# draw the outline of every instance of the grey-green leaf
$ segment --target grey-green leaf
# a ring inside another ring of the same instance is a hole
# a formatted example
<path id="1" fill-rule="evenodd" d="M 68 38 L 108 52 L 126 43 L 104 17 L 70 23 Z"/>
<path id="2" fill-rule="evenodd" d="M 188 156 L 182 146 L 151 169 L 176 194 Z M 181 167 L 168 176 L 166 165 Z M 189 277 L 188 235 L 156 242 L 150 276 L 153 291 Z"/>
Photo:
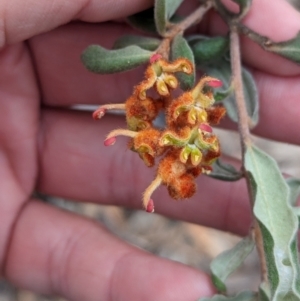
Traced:
<path id="1" fill-rule="evenodd" d="M 142 32 L 147 33 L 153 34 L 157 34 L 156 25 L 155 26 L 154 15 L 154 8 L 152 7 L 150 8 L 135 14 L 128 17 L 127 18 L 128 23 L 134 28 Z"/>
<path id="2" fill-rule="evenodd" d="M 155 20 L 156 28 L 159 34 L 164 35 L 164 34 L 167 30 L 168 24 L 170 19 L 183 1 L 184 0 L 155 0 L 154 11 L 154 18 Z"/>
<path id="3" fill-rule="evenodd" d="M 223 81 L 223 85 L 221 88 L 216 89 L 215 93 L 218 95 L 218 93 L 225 94 L 224 96 L 229 95 L 229 97 L 223 99 L 223 103 L 226 108 L 228 117 L 235 122 L 239 121 L 235 102 L 235 96 L 232 94 L 228 94 L 231 90 L 231 71 L 229 62 L 224 59 L 217 65 L 211 65 L 207 66 L 203 65 L 200 68 L 206 72 L 209 76 L 213 76 Z M 243 87 L 247 110 L 250 119 L 250 123 L 253 128 L 258 122 L 259 118 L 259 104 L 258 93 L 256 85 L 253 77 L 247 69 L 243 68 L 242 71 Z"/>
<path id="4" fill-rule="evenodd" d="M 289 203 L 293 206 L 295 206 L 298 198 L 299 198 L 300 194 L 300 179 L 291 177 L 291 178 L 286 179 L 286 183 L 288 184 L 289 190 Z"/>
<path id="5" fill-rule="evenodd" d="M 132 35 L 125 35 L 123 36 L 122 36 L 116 40 L 113 46 L 113 49 L 118 49 L 133 45 L 139 46 L 140 48 L 151 51 L 155 51 L 158 47 L 161 41 L 159 39 L 155 38 L 147 37 Z"/>
<path id="6" fill-rule="evenodd" d="M 219 36 L 215 37 L 207 37 L 199 36 L 197 40 L 195 36 L 194 36 L 190 43 L 193 53 L 194 53 L 195 61 L 197 65 L 201 65 L 210 64 L 211 62 L 218 61 L 228 50 L 229 45 L 229 41 L 228 37 Z"/>
<path id="7" fill-rule="evenodd" d="M 297 241 L 298 221 L 297 216 L 289 202 L 289 194 L 288 187 L 274 159 L 254 146 L 248 146 L 245 156 L 245 167 L 251 178 L 252 195 L 254 196 L 254 205 L 253 209 L 256 220 L 257 219 L 263 239 L 263 245 L 271 295 L 271 300 L 276 301 L 293 301 L 300 300 L 300 275 L 298 259 Z"/>
<path id="8" fill-rule="evenodd" d="M 212 274 L 212 278 L 213 282 L 218 290 L 218 291 L 222 292 L 226 292 L 226 288 L 225 281 L 230 274 L 238 268 L 249 254 L 250 254 L 254 247 L 254 240 L 250 236 L 243 239 L 235 246 L 233 248 L 222 253 L 213 260 L 210 266 Z"/>
<path id="9" fill-rule="evenodd" d="M 143 49 L 137 46 L 129 46 L 121 49 L 113 50 L 108 50 L 100 46 L 96 45 L 91 45 L 84 51 L 81 57 L 83 63 L 87 69 L 95 73 L 99 73 L 106 74 L 120 72 L 129 70 L 147 62 L 153 53 L 149 51 Z"/>
<path id="10" fill-rule="evenodd" d="M 209 176 L 220 180 L 227 181 L 236 181 L 242 178 L 243 176 L 242 172 L 239 171 L 235 169 L 235 167 L 229 164 L 224 162 L 220 159 L 217 159 L 212 166 L 213 170 L 209 175 Z"/>
<path id="11" fill-rule="evenodd" d="M 193 65 L 194 66 L 194 64 L 195 66 L 193 53 L 188 43 L 184 37 L 180 35 L 177 35 L 173 40 L 171 47 L 171 59 L 174 60 L 181 57 L 188 59 Z M 189 75 L 182 73 L 178 73 L 177 75 L 177 79 L 178 77 L 180 83 L 180 87 L 184 90 L 186 90 L 190 89 L 194 86 L 195 82 L 195 68 L 194 68 L 193 73 Z"/>
<path id="12" fill-rule="evenodd" d="M 296 37 L 290 40 L 282 42 L 277 43 L 273 42 L 269 42 L 264 45 L 264 48 L 269 51 L 276 53 L 288 59 L 297 63 L 300 63 L 300 32 L 299 32 Z"/>
<path id="13" fill-rule="evenodd" d="M 202 298 L 197 301 L 257 301 L 257 294 L 253 292 L 247 291 L 245 291 L 240 293 L 235 296 L 228 297 L 223 295 L 214 295 L 213 297 L 209 298 Z"/>

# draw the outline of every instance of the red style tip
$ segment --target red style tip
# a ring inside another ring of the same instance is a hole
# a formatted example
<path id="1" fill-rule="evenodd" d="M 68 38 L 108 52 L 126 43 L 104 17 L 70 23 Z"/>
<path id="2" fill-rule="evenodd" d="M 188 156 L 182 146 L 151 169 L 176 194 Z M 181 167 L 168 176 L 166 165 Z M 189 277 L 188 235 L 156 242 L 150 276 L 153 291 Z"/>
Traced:
<path id="1" fill-rule="evenodd" d="M 152 199 L 150 199 L 147 205 L 146 212 L 151 213 L 155 212 L 154 211 L 154 203 Z"/>
<path id="2" fill-rule="evenodd" d="M 155 54 L 150 57 L 150 62 L 151 64 L 162 58 L 162 55 L 155 53 L 157 54 Z"/>
<path id="3" fill-rule="evenodd" d="M 207 85 L 214 88 L 221 87 L 223 84 L 221 80 L 219 80 L 215 79 L 217 80 L 212 80 L 207 82 Z"/>
<path id="4" fill-rule="evenodd" d="M 95 120 L 100 119 L 105 115 L 106 111 L 106 109 L 102 108 L 100 108 L 96 110 L 93 114 L 94 115 L 92 115 Z"/>
<path id="5" fill-rule="evenodd" d="M 108 138 L 104 141 L 104 145 L 106 146 L 110 146 L 113 145 L 116 141 L 116 137 L 110 137 L 112 138 Z"/>
<path id="6" fill-rule="evenodd" d="M 212 133 L 213 130 L 212 129 L 210 125 L 203 123 L 199 125 L 199 129 L 206 132 Z"/>

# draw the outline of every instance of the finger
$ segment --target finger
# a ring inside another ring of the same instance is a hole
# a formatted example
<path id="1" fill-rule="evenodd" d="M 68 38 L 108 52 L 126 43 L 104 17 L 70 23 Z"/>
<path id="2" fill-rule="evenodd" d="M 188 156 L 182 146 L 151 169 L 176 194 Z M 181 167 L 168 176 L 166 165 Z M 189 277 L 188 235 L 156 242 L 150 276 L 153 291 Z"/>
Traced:
<path id="1" fill-rule="evenodd" d="M 88 22 L 101 22 L 130 15 L 147 8 L 151 6 L 152 1 L 146 0 L 141 1 L 137 0 L 130 1 L 120 0 L 112 2 L 108 1 L 71 0 L 65 1 L 54 0 L 50 1 L 41 1 L 37 2 L 33 0 L 24 1 L 20 0 L 8 0 L 0 2 L 1 21 L 0 34 L 0 48 L 7 44 L 19 42 L 41 33 L 46 32 L 61 25 L 69 22 L 73 20 L 80 20 Z"/>
<path id="2" fill-rule="evenodd" d="M 273 0 L 253 0 L 251 8 L 249 12 L 243 20 L 243 23 L 253 30 L 261 35 L 266 36 L 276 42 L 286 41 L 295 38 L 300 29 L 300 13 L 285 0 L 277 0 L 275 5 Z M 300 66 L 274 54 L 265 51 L 255 43 L 245 37 L 242 37 L 241 42 L 244 62 L 258 69 L 278 75 L 283 75 L 287 76 L 294 75 L 299 75 L 300 71 Z M 225 24 L 217 14 L 212 14 L 211 17 L 208 28 L 209 32 L 214 35 L 223 34 L 228 30 Z M 284 17 L 277 17 L 279 16 L 286 16 Z"/>
<path id="3" fill-rule="evenodd" d="M 108 204 L 114 204 L 134 208 L 142 209 L 141 201 L 143 192 L 154 178 L 155 170 L 147 168 L 136 153 L 129 151 L 127 145 L 127 139 L 120 137 L 114 146 L 105 149 L 102 141 L 110 130 L 124 127 L 124 118 L 106 116 L 99 122 L 93 121 L 89 115 L 76 112 L 71 113 L 46 110 L 43 116 L 43 121 L 40 148 L 40 171 L 38 189 L 43 192 L 53 195 L 57 195 L 73 199 Z M 200 175 L 198 183 L 198 191 L 194 197 L 186 201 L 174 202 L 168 195 L 166 187 L 159 188 L 153 195 L 156 212 L 172 217 L 240 234 L 247 233 L 251 221 L 250 214 L 250 207 L 246 191 L 246 186 L 243 180 L 233 183 L 219 181 Z"/>
<path id="4" fill-rule="evenodd" d="M 164 301 L 195 300 L 203 296 L 211 295 L 213 290 L 208 276 L 200 272 L 186 266 L 159 258 L 128 245 L 113 237 L 96 223 L 38 202 L 32 201 L 24 209 L 15 227 L 7 257 L 6 274 L 8 280 L 20 287 L 46 294 L 59 294 L 72 301 L 81 300 L 151 300 Z"/>
<path id="5" fill-rule="evenodd" d="M 37 126 L 39 118 L 38 113 L 38 90 L 35 84 L 34 72 L 31 65 L 30 56 L 26 47 L 22 44 L 18 44 L 13 46 L 7 47 L 0 52 L 0 63 L 1 67 L 0 78 L 0 171 L 0 202 L 1 206 L 0 213 L 0 219 L 1 223 L 0 232 L 0 271 L 4 258 L 4 254 L 9 238 L 10 230 L 21 207 L 31 193 L 35 184 L 37 164 L 36 160 L 37 152 L 36 136 L 37 132 Z"/>
<path id="6" fill-rule="evenodd" d="M 65 106 L 74 104 L 91 103 L 97 104 L 103 102 L 111 103 L 120 101 L 123 102 L 132 93 L 132 89 L 144 75 L 142 69 L 136 69 L 132 72 L 120 73 L 107 75 L 95 74 L 88 71 L 84 66 L 80 59 L 81 54 L 85 48 L 91 44 L 100 44 L 104 47 L 111 48 L 115 38 L 121 35 L 128 30 L 127 26 L 116 24 L 87 25 L 89 24 L 76 23 L 64 26 L 56 30 L 33 39 L 30 44 L 32 51 L 43 95 L 43 103 L 48 105 L 61 106 Z"/>

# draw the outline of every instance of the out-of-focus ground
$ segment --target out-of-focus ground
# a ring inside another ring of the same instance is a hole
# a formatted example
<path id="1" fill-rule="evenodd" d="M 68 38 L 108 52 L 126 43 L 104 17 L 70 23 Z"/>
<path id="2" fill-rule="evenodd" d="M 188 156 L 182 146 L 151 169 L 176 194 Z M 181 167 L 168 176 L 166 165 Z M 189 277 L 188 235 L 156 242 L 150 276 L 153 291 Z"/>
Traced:
<path id="1" fill-rule="evenodd" d="M 202 270 L 209 272 L 209 263 L 216 255 L 223 251 L 232 247 L 240 238 L 230 234 L 196 225 L 168 219 L 156 214 L 148 214 L 141 211 L 128 210 L 112 206 L 103 206 L 92 204 L 83 204 L 75 203 L 61 199 L 49 197 L 49 202 L 64 208 L 90 217 L 104 224 L 113 233 L 132 244 L 140 247 L 159 256 L 168 258 L 172 260 L 178 261 Z M 296 177 L 300 177 L 300 147 L 275 142 L 257 138 L 256 144 L 275 158 L 283 172 Z M 229 292 L 235 292 L 245 289 L 256 289 L 259 282 L 259 266 L 255 250 L 246 260 L 239 270 L 232 275 L 227 282 L 229 287 Z M 66 300 L 58 297 L 40 296 L 28 291 L 16 289 L 4 280 L 0 280 L 0 301 L 63 301 Z M 237 133 L 221 130 L 217 130 L 219 136 L 221 140 L 223 152 L 239 159 L 239 139 Z M 300 8 L 300 0 L 290 0 L 299 8 Z"/>

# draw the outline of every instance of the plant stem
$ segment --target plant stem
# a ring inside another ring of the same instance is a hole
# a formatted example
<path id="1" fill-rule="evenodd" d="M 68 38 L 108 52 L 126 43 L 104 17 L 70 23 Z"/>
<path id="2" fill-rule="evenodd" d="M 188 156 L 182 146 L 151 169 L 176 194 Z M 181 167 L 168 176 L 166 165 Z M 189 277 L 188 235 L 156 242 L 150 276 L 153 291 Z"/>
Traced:
<path id="1" fill-rule="evenodd" d="M 200 6 L 191 14 L 181 22 L 177 24 L 172 24 L 170 28 L 164 36 L 164 38 L 161 43 L 156 52 L 160 54 L 165 58 L 168 59 L 170 49 L 170 45 L 173 39 L 179 34 L 183 34 L 184 31 L 191 26 L 201 21 L 206 12 L 213 6 L 212 2 L 209 0 L 204 3 L 204 4 Z"/>
<path id="2" fill-rule="evenodd" d="M 258 44 L 265 50 L 269 51 L 269 45 L 270 47 L 273 43 L 268 37 L 260 35 L 241 23 L 237 23 L 236 25 L 239 32 L 243 34 Z"/>
<path id="3" fill-rule="evenodd" d="M 194 24 L 200 22 L 205 14 L 213 5 L 211 1 L 207 1 L 202 5 L 197 8 L 197 9 L 181 22 L 177 24 L 174 24 L 168 32 L 167 32 L 165 37 L 169 37 L 174 38 L 176 35 L 181 34 L 188 28 Z"/>
<path id="4" fill-rule="evenodd" d="M 249 119 L 246 107 L 246 103 L 244 98 L 242 76 L 241 67 L 240 48 L 240 44 L 239 39 L 238 30 L 235 24 L 232 24 L 230 28 L 231 29 L 230 34 L 230 50 L 231 60 L 232 80 L 232 84 L 234 88 L 235 92 L 235 96 L 238 115 L 238 122 L 239 130 L 241 138 L 241 142 L 243 157 L 246 150 L 247 145 L 250 145 L 251 141 L 250 137 L 249 124 Z"/>
<path id="5" fill-rule="evenodd" d="M 251 144 L 251 140 L 249 128 L 249 118 L 247 112 L 246 105 L 244 97 L 241 67 L 240 48 L 240 44 L 238 30 L 236 23 L 233 21 L 230 25 L 230 48 L 231 60 L 232 78 L 232 82 L 235 92 L 236 105 L 238 114 L 238 124 L 241 142 L 243 163 L 243 168 L 245 171 L 244 165 L 244 161 L 245 153 L 247 149 Z M 267 282 L 267 269 L 263 245 L 263 239 L 261 231 L 258 223 L 255 219 L 253 224 L 254 232 L 254 236 L 258 253 L 260 259 L 261 267 L 261 272 L 263 281 Z M 247 184 L 249 194 L 253 207 L 254 203 L 254 196 L 251 191 L 251 180 L 247 172 L 244 172 Z"/>

